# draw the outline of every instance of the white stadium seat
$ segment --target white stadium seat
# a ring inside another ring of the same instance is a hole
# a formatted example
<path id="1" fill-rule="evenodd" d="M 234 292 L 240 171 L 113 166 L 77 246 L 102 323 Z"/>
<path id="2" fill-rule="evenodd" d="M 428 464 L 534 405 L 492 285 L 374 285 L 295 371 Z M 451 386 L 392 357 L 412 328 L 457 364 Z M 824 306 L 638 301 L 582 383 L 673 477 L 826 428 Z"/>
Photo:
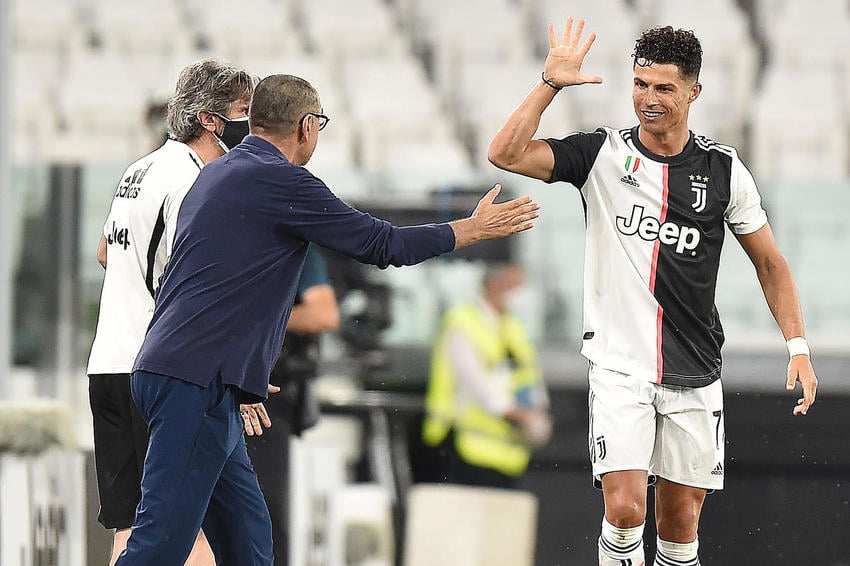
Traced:
<path id="1" fill-rule="evenodd" d="M 386 3 L 379 0 L 359 0 L 355 2 L 348 0 L 301 0 L 300 12 L 306 39 L 311 50 L 332 57 L 360 57 L 397 56 L 409 52 L 408 43 L 401 34 Z"/>
<path id="2" fill-rule="evenodd" d="M 126 53 L 155 53 L 161 55 L 166 55 L 187 50 L 191 43 L 192 37 L 183 22 L 183 16 L 177 3 L 167 0 L 123 0 L 119 2 L 98 2 L 92 4 L 93 12 L 92 16 L 93 30 L 96 36 L 106 49 L 117 50 Z"/>
<path id="3" fill-rule="evenodd" d="M 211 4 L 206 0 L 188 0 L 189 22 L 202 41 L 217 57 L 232 58 L 245 54 L 250 55 L 285 56 L 302 52 L 302 38 L 293 25 L 294 13 L 292 3 L 285 0 L 242 0 L 236 5 L 219 2 Z"/>
<path id="4" fill-rule="evenodd" d="M 846 124 L 846 111 L 841 102 L 839 84 L 834 74 L 823 71 L 804 71 L 769 67 L 753 109 L 753 150 L 752 167 L 759 178 L 784 180 L 805 178 L 823 180 L 845 178 L 848 174 L 848 153 L 850 141 Z M 811 85 L 806 91 L 804 106 L 797 90 L 788 88 L 788 84 Z"/>
<path id="5" fill-rule="evenodd" d="M 529 492 L 460 486 L 418 484 L 411 489 L 408 498 L 408 515 L 403 562 L 405 566 L 531 566 L 534 562 L 534 549 L 537 520 L 537 499 Z"/>
<path id="6" fill-rule="evenodd" d="M 15 47 L 25 49 L 52 50 L 57 54 L 73 46 L 82 43 L 84 35 L 79 7 L 75 2 L 64 0 L 12 0 L 11 7 L 13 20 L 14 40 Z"/>
<path id="7" fill-rule="evenodd" d="M 99 51 L 87 51 L 75 54 L 71 59 L 59 90 L 59 106 L 64 124 L 71 130 L 88 131 L 93 133 L 114 134 L 134 133 L 141 129 L 143 112 L 147 97 L 144 87 L 124 58 L 118 54 Z"/>

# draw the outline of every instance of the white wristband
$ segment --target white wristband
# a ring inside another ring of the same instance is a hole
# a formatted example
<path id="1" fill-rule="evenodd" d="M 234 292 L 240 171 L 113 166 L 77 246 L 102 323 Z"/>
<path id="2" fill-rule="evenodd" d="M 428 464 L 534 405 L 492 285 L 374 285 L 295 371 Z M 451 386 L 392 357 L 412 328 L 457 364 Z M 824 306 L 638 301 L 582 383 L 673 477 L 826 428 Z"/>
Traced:
<path id="1" fill-rule="evenodd" d="M 790 356 L 792 357 L 796 355 L 803 355 L 810 356 L 810 350 L 806 339 L 802 337 L 795 337 L 787 341 L 787 346 Z"/>

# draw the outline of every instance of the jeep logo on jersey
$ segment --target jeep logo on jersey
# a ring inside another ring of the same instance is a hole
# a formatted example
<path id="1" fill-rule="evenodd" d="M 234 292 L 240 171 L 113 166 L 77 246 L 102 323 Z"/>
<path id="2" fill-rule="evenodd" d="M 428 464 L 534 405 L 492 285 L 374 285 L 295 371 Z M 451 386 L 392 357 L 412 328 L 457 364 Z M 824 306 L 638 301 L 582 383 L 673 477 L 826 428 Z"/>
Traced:
<path id="1" fill-rule="evenodd" d="M 122 246 L 125 251 L 130 246 L 129 236 L 129 232 L 128 228 L 119 229 L 113 221 L 111 233 L 107 237 L 108 244 L 117 244 Z"/>
<path id="2" fill-rule="evenodd" d="M 696 255 L 696 248 L 700 241 L 700 233 L 697 229 L 678 225 L 672 222 L 662 222 L 658 219 L 651 216 L 644 216 L 644 207 L 634 204 L 630 218 L 620 216 L 616 217 L 616 228 L 624 235 L 631 236 L 636 234 L 646 241 L 658 240 L 664 245 L 675 245 L 675 251 L 681 254 L 689 252 L 692 257 Z"/>

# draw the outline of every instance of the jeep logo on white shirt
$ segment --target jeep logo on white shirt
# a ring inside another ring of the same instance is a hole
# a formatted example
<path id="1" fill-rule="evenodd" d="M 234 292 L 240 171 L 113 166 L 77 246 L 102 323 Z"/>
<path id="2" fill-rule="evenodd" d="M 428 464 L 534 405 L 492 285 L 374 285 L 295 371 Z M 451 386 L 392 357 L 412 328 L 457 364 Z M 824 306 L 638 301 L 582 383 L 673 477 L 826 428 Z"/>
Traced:
<path id="1" fill-rule="evenodd" d="M 692 256 L 696 255 L 696 248 L 700 241 L 700 233 L 697 229 L 678 225 L 672 222 L 662 222 L 653 216 L 644 216 L 644 207 L 634 204 L 630 219 L 619 215 L 616 219 L 616 228 L 624 235 L 631 236 L 636 234 L 645 240 L 650 241 L 658 240 L 664 245 L 675 245 L 675 252 L 682 254 L 689 251 Z"/>
<path id="2" fill-rule="evenodd" d="M 113 220 L 111 232 L 107 237 L 107 241 L 109 245 L 116 244 L 121 245 L 125 251 L 130 245 L 129 231 L 128 228 L 118 228 Z"/>

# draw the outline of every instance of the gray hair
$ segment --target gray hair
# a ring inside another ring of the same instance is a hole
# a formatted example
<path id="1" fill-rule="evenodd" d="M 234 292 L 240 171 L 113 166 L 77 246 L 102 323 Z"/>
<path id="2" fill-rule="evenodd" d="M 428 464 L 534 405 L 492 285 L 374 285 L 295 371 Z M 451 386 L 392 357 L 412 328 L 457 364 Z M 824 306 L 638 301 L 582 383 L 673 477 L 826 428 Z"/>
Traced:
<path id="1" fill-rule="evenodd" d="M 232 102 L 245 98 L 250 98 L 259 79 L 246 71 L 213 59 L 204 59 L 189 65 L 182 70 L 179 76 L 174 96 L 169 99 L 167 107 L 167 122 L 169 135 L 178 141 L 187 142 L 199 137 L 204 130 L 198 118 L 198 113 L 204 110 L 225 116 Z"/>
<path id="2" fill-rule="evenodd" d="M 318 93 L 312 85 L 304 79 L 291 75 L 272 75 L 265 78 L 257 85 L 251 105 L 249 120 L 251 130 L 258 129 L 274 135 L 287 135 L 294 131 L 300 121 L 307 112 L 316 112 L 321 110 Z"/>

